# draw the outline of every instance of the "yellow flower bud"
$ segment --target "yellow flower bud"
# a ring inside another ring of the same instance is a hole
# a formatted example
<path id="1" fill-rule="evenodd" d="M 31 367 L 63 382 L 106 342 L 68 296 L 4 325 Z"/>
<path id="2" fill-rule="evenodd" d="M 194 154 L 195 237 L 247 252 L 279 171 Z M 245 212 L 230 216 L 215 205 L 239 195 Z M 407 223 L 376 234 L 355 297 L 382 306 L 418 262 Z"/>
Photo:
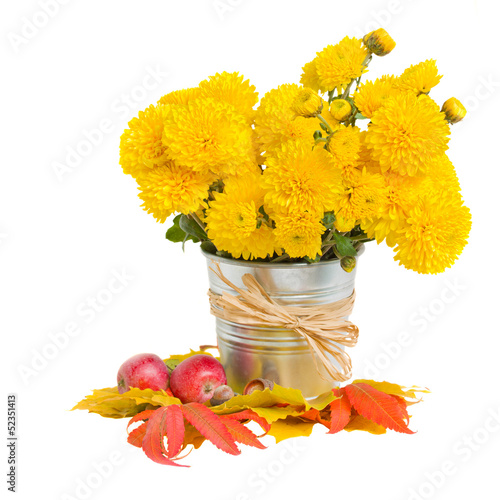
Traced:
<path id="1" fill-rule="evenodd" d="M 445 113 L 446 118 L 449 123 L 453 124 L 457 123 L 462 120 L 465 116 L 467 112 L 463 105 L 458 99 L 454 98 L 449 98 L 443 105 L 441 111 Z"/>
<path id="2" fill-rule="evenodd" d="M 318 93 L 309 88 L 305 87 L 300 90 L 292 103 L 291 108 L 294 113 L 298 116 L 307 117 L 315 117 L 319 115 L 323 108 L 323 99 L 317 94 Z"/>
<path id="3" fill-rule="evenodd" d="M 385 29 L 381 28 L 369 33 L 363 37 L 363 42 L 366 47 L 373 53 L 378 56 L 384 56 L 388 54 L 395 48 L 396 44 L 394 40 L 390 36 Z"/>
<path id="4" fill-rule="evenodd" d="M 341 259 L 340 263 L 343 270 L 349 273 L 353 271 L 356 265 L 356 258 L 351 256 L 346 256 Z"/>
<path id="5" fill-rule="evenodd" d="M 351 114 L 352 110 L 352 106 L 347 100 L 343 99 L 336 99 L 331 102 L 330 108 L 330 112 L 334 119 L 338 121 L 343 121 L 347 119 Z"/>

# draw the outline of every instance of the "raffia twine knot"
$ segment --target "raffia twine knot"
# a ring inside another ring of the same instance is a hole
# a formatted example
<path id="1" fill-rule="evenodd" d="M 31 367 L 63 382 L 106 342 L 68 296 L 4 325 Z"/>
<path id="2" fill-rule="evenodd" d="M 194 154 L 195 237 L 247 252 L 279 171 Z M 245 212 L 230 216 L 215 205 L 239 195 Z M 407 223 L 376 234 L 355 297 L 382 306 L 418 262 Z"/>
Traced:
<path id="1" fill-rule="evenodd" d="M 355 347 L 359 333 L 358 327 L 346 318 L 351 314 L 355 299 L 355 291 L 348 297 L 332 303 L 313 306 L 287 306 L 276 303 L 251 274 L 246 274 L 241 278 L 246 289 L 239 288 L 224 276 L 217 262 L 214 267 L 209 268 L 219 279 L 239 295 L 235 295 L 225 292 L 221 295 L 215 294 L 212 290 L 208 290 L 211 312 L 215 317 L 231 322 L 253 326 L 263 325 L 291 330 L 302 336 L 307 342 L 317 370 L 321 377 L 325 378 L 321 370 L 322 366 L 333 380 L 344 382 L 351 378 L 352 366 L 351 358 L 342 347 Z"/>

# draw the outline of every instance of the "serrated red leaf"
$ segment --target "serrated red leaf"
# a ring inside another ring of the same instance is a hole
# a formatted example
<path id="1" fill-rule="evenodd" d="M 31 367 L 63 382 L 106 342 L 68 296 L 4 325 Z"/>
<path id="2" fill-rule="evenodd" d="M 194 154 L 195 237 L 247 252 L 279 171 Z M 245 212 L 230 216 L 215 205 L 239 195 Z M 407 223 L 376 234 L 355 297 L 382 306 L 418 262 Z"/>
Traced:
<path id="1" fill-rule="evenodd" d="M 370 385 L 363 383 L 348 384 L 344 389 L 348 397 L 350 402 L 360 415 L 386 428 L 402 433 L 413 434 L 414 432 L 410 430 L 404 420 L 405 416 L 397 400 L 391 396 L 375 389 Z"/>
<path id="2" fill-rule="evenodd" d="M 235 441 L 243 444 L 261 449 L 267 448 L 258 440 L 256 435 L 252 431 L 235 419 L 223 419 L 224 424 L 227 428 Z"/>
<path id="3" fill-rule="evenodd" d="M 392 397 L 396 399 L 402 411 L 405 420 L 408 425 L 409 423 L 410 418 L 407 409 L 407 403 L 405 399 L 399 396 L 392 395 Z"/>
<path id="4" fill-rule="evenodd" d="M 147 427 L 142 446 L 142 448 L 145 453 L 150 459 L 159 464 L 186 467 L 185 465 L 178 464 L 168 458 L 164 454 L 165 450 L 163 442 L 164 438 L 164 435 L 162 431 L 165 427 L 165 423 L 168 407 L 160 407 L 159 409 L 155 410 L 153 415 L 151 415 L 147 423 Z"/>
<path id="5" fill-rule="evenodd" d="M 351 403 L 346 393 L 345 389 L 334 389 L 333 391 L 335 396 L 339 398 L 330 403 L 330 413 L 331 417 L 329 434 L 333 434 L 339 432 L 344 429 L 347 424 L 349 423 L 351 415 Z"/>
<path id="6" fill-rule="evenodd" d="M 132 417 L 127 426 L 127 432 L 130 425 L 139 421 L 143 421 L 148 420 L 151 416 L 157 410 L 147 410 L 137 414 L 133 417 Z"/>
<path id="7" fill-rule="evenodd" d="M 229 414 L 220 415 L 221 418 L 226 419 L 226 418 L 235 419 L 239 421 L 244 420 L 250 420 L 254 421 L 261 426 L 265 433 L 266 433 L 270 430 L 271 426 L 264 418 L 260 416 L 252 410 L 247 409 L 242 411 Z"/>
<path id="8" fill-rule="evenodd" d="M 185 432 L 184 417 L 181 408 L 177 405 L 169 405 L 165 413 L 164 427 L 160 429 L 160 432 L 166 433 L 167 439 L 167 452 L 166 454 L 168 458 L 173 458 L 177 456 L 181 450 L 183 446 Z"/>
<path id="9" fill-rule="evenodd" d="M 127 439 L 128 443 L 139 448 L 141 448 L 146 432 L 147 426 L 147 422 L 144 422 L 138 427 L 132 430 L 129 434 Z"/>
<path id="10" fill-rule="evenodd" d="M 237 455 L 241 453 L 236 444 L 231 434 L 217 415 L 205 406 L 199 403 L 187 403 L 182 406 L 182 410 L 185 418 L 189 422 L 204 436 L 214 444 L 219 449 L 233 455 Z"/>

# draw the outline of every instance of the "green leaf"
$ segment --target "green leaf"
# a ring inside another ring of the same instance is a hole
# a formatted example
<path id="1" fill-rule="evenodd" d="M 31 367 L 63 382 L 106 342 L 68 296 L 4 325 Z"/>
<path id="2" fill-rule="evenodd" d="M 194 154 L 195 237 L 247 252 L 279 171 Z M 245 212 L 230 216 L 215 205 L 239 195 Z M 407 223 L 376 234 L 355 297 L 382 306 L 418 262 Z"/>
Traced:
<path id="1" fill-rule="evenodd" d="M 198 240 L 206 240 L 208 239 L 207 235 L 203 229 L 197 224 L 197 222 L 191 219 L 183 213 L 180 218 L 179 225 L 184 232 Z"/>
<path id="2" fill-rule="evenodd" d="M 334 231 L 333 235 L 336 245 L 338 251 L 341 256 L 356 256 L 357 252 L 352 243 L 350 239 Z"/>
<path id="3" fill-rule="evenodd" d="M 362 120 L 369 119 L 363 115 L 359 112 L 355 115 L 355 119 L 358 120 Z"/>
<path id="4" fill-rule="evenodd" d="M 334 213 L 332 212 L 326 212 L 322 220 L 323 225 L 328 229 L 332 229 L 333 227 L 333 225 L 336 219 Z"/>
<path id="5" fill-rule="evenodd" d="M 217 250 L 216 246 L 209 240 L 208 240 L 201 242 L 201 249 L 205 252 L 212 254 L 216 254 Z"/>
<path id="6" fill-rule="evenodd" d="M 179 214 L 173 219 L 173 223 L 171 227 L 167 230 L 166 235 L 166 239 L 170 241 L 175 243 L 182 242 L 183 244 L 183 250 L 184 248 L 184 243 L 189 240 L 194 241 L 192 242 L 197 243 L 201 240 L 196 237 L 189 234 L 180 227 L 180 222 L 183 215 Z"/>
<path id="7" fill-rule="evenodd" d="M 322 138 L 322 134 L 320 130 L 316 130 L 313 135 L 314 140 L 318 140 L 318 139 Z"/>

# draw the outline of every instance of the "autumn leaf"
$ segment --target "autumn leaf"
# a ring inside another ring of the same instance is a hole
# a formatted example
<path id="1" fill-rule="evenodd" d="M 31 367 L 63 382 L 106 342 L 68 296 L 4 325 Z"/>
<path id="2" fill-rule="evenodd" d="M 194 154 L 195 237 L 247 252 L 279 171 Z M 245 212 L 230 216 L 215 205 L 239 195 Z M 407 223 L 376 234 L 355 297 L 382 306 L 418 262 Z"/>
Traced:
<path id="1" fill-rule="evenodd" d="M 404 421 L 405 416 L 401 408 L 396 399 L 391 396 L 380 391 L 365 383 L 348 384 L 344 389 L 352 405 L 360 415 L 386 428 L 394 430 L 402 433 L 413 434 Z"/>
<path id="2" fill-rule="evenodd" d="M 249 420 L 254 421 L 259 424 L 265 433 L 269 432 L 270 425 L 267 420 L 261 417 L 252 410 L 241 410 L 243 411 L 233 413 L 220 415 L 221 418 L 226 419 L 235 419 L 239 421 L 245 420 Z"/>
<path id="3" fill-rule="evenodd" d="M 169 408 L 170 407 L 161 407 L 155 411 L 153 415 L 149 418 L 146 431 L 143 442 L 142 449 L 149 458 L 155 462 L 164 465 L 170 465 L 186 467 L 186 466 L 177 463 L 165 456 L 166 451 L 163 443 L 164 439 L 166 414 Z"/>
<path id="4" fill-rule="evenodd" d="M 375 435 L 379 435 L 384 434 L 387 432 L 385 427 L 374 422 L 366 418 L 361 415 L 356 414 L 344 428 L 344 430 L 348 432 L 357 431 L 365 431 Z"/>
<path id="5" fill-rule="evenodd" d="M 235 441 L 243 444 L 261 449 L 267 448 L 258 440 L 256 435 L 249 429 L 242 424 L 236 419 L 226 418 L 221 417 L 222 421 L 229 431 Z"/>
<path id="6" fill-rule="evenodd" d="M 413 386 L 408 388 L 393 383 L 385 382 L 378 382 L 371 380 L 363 380 L 359 379 L 352 382 L 354 384 L 361 383 L 365 383 L 384 393 L 395 396 L 397 396 L 407 399 L 405 398 L 417 399 L 417 393 L 428 393 L 431 392 L 427 389 L 418 388 L 417 386 Z"/>
<path id="7" fill-rule="evenodd" d="M 164 424 L 164 428 L 160 428 L 160 432 L 166 431 L 167 443 L 167 452 L 166 454 L 168 458 L 173 458 L 177 456 L 183 447 L 185 430 L 184 419 L 183 413 L 181 409 L 178 405 L 171 405 L 166 407 Z"/>
<path id="8" fill-rule="evenodd" d="M 73 409 L 87 410 L 91 413 L 97 413 L 104 417 L 113 418 L 124 418 L 131 417 L 145 410 L 149 407 L 157 407 L 182 403 L 178 399 L 168 395 L 166 391 L 154 391 L 151 389 L 146 389 L 142 390 L 134 388 L 122 394 L 119 393 L 117 387 L 98 390 L 94 390 L 92 395 L 86 396 L 86 398 L 78 403 Z"/>
<path id="9" fill-rule="evenodd" d="M 139 421 L 143 421 L 147 420 L 154 414 L 155 410 L 146 410 L 132 417 L 127 426 L 127 432 L 131 424 L 138 422 Z"/>
<path id="10" fill-rule="evenodd" d="M 303 436 L 308 436 L 310 435 L 315 424 L 315 422 L 306 422 L 299 418 L 290 416 L 285 419 L 279 420 L 273 423 L 268 434 L 274 437 L 277 443 L 286 439 Z"/>
<path id="11" fill-rule="evenodd" d="M 224 424 L 215 413 L 205 406 L 199 403 L 189 403 L 182 406 L 182 410 L 185 418 L 204 436 L 209 440 L 217 447 L 223 451 L 233 455 L 237 455 L 241 453 L 237 447 L 233 438 Z"/>
<path id="12" fill-rule="evenodd" d="M 194 426 L 187 422 L 185 424 L 185 431 L 184 438 L 183 449 L 189 445 L 193 445 L 194 449 L 198 449 L 203 443 L 206 439 Z"/>
<path id="13" fill-rule="evenodd" d="M 142 447 L 143 442 L 146 432 L 148 423 L 144 422 L 138 427 L 132 430 L 129 434 L 127 439 L 128 443 L 140 448 Z"/>
<path id="14" fill-rule="evenodd" d="M 351 404 L 347 395 L 345 389 L 334 389 L 333 392 L 337 399 L 330 403 L 330 414 L 331 418 L 329 434 L 334 434 L 344 429 L 349 422 L 351 415 Z"/>

